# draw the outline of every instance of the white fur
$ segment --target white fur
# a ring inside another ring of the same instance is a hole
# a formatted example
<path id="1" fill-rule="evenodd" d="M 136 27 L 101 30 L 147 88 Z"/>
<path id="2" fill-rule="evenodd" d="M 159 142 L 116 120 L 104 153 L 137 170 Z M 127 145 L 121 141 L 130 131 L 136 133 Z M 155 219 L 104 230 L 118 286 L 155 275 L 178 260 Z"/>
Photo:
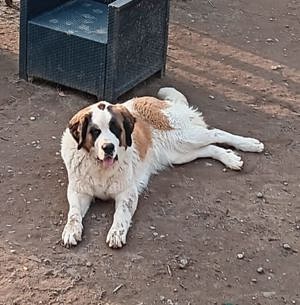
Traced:
<path id="1" fill-rule="evenodd" d="M 164 112 L 173 128 L 172 130 L 164 131 L 152 128 L 152 146 L 148 151 L 144 160 L 140 160 L 135 144 L 125 150 L 122 146 L 116 150 L 119 159 L 111 168 L 103 170 L 95 157 L 102 158 L 100 146 L 106 142 L 113 142 L 118 148 L 118 139 L 108 131 L 109 116 L 94 106 L 92 120 L 101 126 L 102 136 L 96 141 L 94 149 L 89 153 L 82 149 L 78 150 L 76 142 L 68 129 L 63 133 L 61 154 L 67 168 L 69 183 L 67 192 L 69 205 L 68 221 L 63 231 L 62 238 L 65 245 L 76 245 L 81 239 L 83 227 L 82 220 L 86 213 L 93 198 L 97 197 L 104 200 L 110 198 L 115 199 L 115 212 L 112 226 L 108 233 L 106 241 L 110 247 L 118 248 L 126 244 L 126 236 L 138 203 L 138 196 L 147 185 L 150 175 L 159 171 L 172 164 L 181 164 L 192 161 L 198 158 L 213 158 L 220 161 L 228 167 L 235 170 L 240 170 L 243 164 L 240 157 L 231 150 L 219 147 L 212 144 L 228 144 L 240 150 L 252 152 L 262 152 L 265 146 L 256 139 L 237 136 L 221 130 L 215 129 L 208 130 L 201 113 L 189 106 L 185 97 L 179 92 L 173 88 L 162 88 L 157 95 L 170 105 Z M 133 113 L 133 99 L 123 104 L 129 111 Z"/>

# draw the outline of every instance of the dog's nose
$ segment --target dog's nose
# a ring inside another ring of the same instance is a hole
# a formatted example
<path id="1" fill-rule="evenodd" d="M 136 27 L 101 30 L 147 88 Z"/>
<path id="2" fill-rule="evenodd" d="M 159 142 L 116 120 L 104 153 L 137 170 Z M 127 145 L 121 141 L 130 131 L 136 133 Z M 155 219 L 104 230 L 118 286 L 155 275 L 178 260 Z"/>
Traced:
<path id="1" fill-rule="evenodd" d="M 106 155 L 107 154 L 112 154 L 114 151 L 114 144 L 110 143 L 106 143 L 102 145 L 102 148 Z"/>

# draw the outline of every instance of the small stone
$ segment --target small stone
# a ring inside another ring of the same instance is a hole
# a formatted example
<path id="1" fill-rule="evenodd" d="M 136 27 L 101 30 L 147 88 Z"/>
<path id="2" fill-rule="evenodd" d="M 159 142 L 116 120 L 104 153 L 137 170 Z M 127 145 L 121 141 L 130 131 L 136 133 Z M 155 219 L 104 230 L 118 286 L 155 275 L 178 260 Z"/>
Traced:
<path id="1" fill-rule="evenodd" d="M 242 259 L 244 258 L 244 253 L 238 253 L 237 256 L 237 258 L 241 260 Z"/>
<path id="2" fill-rule="evenodd" d="M 154 237 L 157 237 L 159 234 L 156 232 L 154 232 L 152 233 Z"/>
<path id="3" fill-rule="evenodd" d="M 149 227 L 151 230 L 155 230 L 157 228 L 155 226 L 151 226 Z"/>
<path id="4" fill-rule="evenodd" d="M 165 299 L 165 297 L 164 296 L 160 296 L 160 300 L 162 303 Z"/>
<path id="5" fill-rule="evenodd" d="M 293 303 L 291 304 L 296 304 L 296 301 L 294 300 L 290 301 Z"/>
<path id="6" fill-rule="evenodd" d="M 215 96 L 211 95 L 209 95 L 209 98 L 213 100 L 215 99 Z"/>
<path id="7" fill-rule="evenodd" d="M 179 268 L 182 269 L 186 268 L 188 264 L 188 259 L 184 257 L 180 259 L 179 264 Z"/>
<path id="8" fill-rule="evenodd" d="M 16 252 L 17 251 L 13 249 L 9 251 L 11 252 L 9 253 L 15 254 Z"/>
<path id="9" fill-rule="evenodd" d="M 257 279 L 254 278 L 252 279 L 251 280 L 252 283 L 257 283 Z"/>
<path id="10" fill-rule="evenodd" d="M 36 117 L 32 116 L 30 117 L 30 121 L 35 121 L 36 119 Z"/>
<path id="11" fill-rule="evenodd" d="M 269 292 L 262 292 L 263 297 L 268 298 L 272 298 L 272 296 L 273 296 L 277 293 L 275 291 L 271 291 Z"/>
<path id="12" fill-rule="evenodd" d="M 279 70 L 283 68 L 281 65 L 272 65 L 271 68 L 273 70 Z"/>
<path id="13" fill-rule="evenodd" d="M 50 269 L 44 272 L 45 277 L 46 276 L 53 276 L 54 274 L 54 270 L 52 269 Z"/>
<path id="14" fill-rule="evenodd" d="M 282 183 L 286 186 L 289 184 L 287 183 L 289 182 L 285 181 Z"/>
<path id="15" fill-rule="evenodd" d="M 86 264 L 87 267 L 91 267 L 92 265 L 92 264 L 89 260 Z"/>
<path id="16" fill-rule="evenodd" d="M 271 43 L 269 42 L 274 42 L 274 39 L 270 38 L 268 38 L 267 37 L 266 42 Z"/>
<path id="17" fill-rule="evenodd" d="M 291 250 L 291 246 L 287 243 L 284 243 L 283 246 L 283 248 L 287 250 Z"/>
<path id="18" fill-rule="evenodd" d="M 259 192 L 256 194 L 257 198 L 263 198 L 263 193 L 261 192 Z"/>
<path id="19" fill-rule="evenodd" d="M 264 272 L 264 271 L 263 267 L 258 267 L 256 271 L 258 272 L 256 273 L 263 274 Z"/>

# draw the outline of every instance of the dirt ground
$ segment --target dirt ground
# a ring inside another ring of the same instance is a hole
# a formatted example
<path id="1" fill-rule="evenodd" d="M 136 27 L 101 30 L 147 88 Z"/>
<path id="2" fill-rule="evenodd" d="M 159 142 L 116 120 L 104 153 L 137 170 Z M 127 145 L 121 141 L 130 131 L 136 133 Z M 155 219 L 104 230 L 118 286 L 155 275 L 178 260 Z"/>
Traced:
<path id="1" fill-rule="evenodd" d="M 60 245 L 60 238 L 67 215 L 66 184 L 66 173 L 59 155 L 61 134 L 72 114 L 82 107 L 94 101 L 94 97 L 43 83 L 28 83 L 18 80 L 18 13 L 0 3 L 0 191 L 1 195 L 0 214 L 0 304 L 10 304 L 147 305 L 155 304 L 180 305 L 219 305 L 224 304 L 255 305 L 300 304 L 300 180 L 300 130 L 300 2 L 296 0 L 237 0 L 233 1 L 209 0 L 172 0 L 167 76 L 162 79 L 152 79 L 127 94 L 121 100 L 138 95 L 155 94 L 161 85 L 175 86 L 187 95 L 192 104 L 199 106 L 210 125 L 243 135 L 257 137 L 265 143 L 266 149 L 262 154 L 242 154 L 246 164 L 241 172 L 226 170 L 220 163 L 207 159 L 170 169 L 152 178 L 147 191 L 141 196 L 138 210 L 125 247 L 120 250 L 110 250 L 104 242 L 111 223 L 114 209 L 113 204 L 98 202 L 92 206 L 85 220 L 84 240 L 75 248 L 66 249 Z"/>

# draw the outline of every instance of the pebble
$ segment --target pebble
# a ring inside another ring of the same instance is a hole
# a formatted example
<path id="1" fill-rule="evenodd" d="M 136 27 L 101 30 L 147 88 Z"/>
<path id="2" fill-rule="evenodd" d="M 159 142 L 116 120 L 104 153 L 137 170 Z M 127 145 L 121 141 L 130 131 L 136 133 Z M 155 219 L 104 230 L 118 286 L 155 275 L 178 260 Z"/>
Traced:
<path id="1" fill-rule="evenodd" d="M 288 243 L 284 243 L 283 246 L 284 249 L 289 250 L 291 249 L 291 247 Z"/>
<path id="2" fill-rule="evenodd" d="M 16 252 L 16 250 L 12 250 L 14 249 L 10 250 L 10 253 L 15 254 Z"/>
<path id="3" fill-rule="evenodd" d="M 261 192 L 259 192 L 256 194 L 257 198 L 263 198 L 263 193 Z"/>
<path id="4" fill-rule="evenodd" d="M 209 95 L 209 98 L 213 100 L 215 99 L 215 96 L 211 95 Z"/>
<path id="5" fill-rule="evenodd" d="M 155 230 L 157 228 L 155 226 L 151 226 L 149 227 L 151 230 Z"/>
<path id="6" fill-rule="evenodd" d="M 257 283 L 257 279 L 254 278 L 252 279 L 251 280 L 252 283 Z"/>
<path id="7" fill-rule="evenodd" d="M 242 259 L 244 258 L 244 253 L 238 253 L 237 256 L 237 258 L 241 260 Z"/>
<path id="8" fill-rule="evenodd" d="M 50 276 L 54 275 L 54 270 L 52 269 L 50 269 L 44 272 L 45 277 L 46 276 Z"/>
<path id="9" fill-rule="evenodd" d="M 30 121 L 35 121 L 36 119 L 36 117 L 32 116 L 30 117 Z"/>
<path id="10" fill-rule="evenodd" d="M 179 262 L 179 268 L 182 269 L 186 268 L 186 267 L 188 264 L 188 259 L 186 258 L 181 258 Z"/>
<path id="11" fill-rule="evenodd" d="M 152 233 L 154 237 L 157 237 L 159 234 L 156 232 L 154 232 Z"/>
<path id="12" fill-rule="evenodd" d="M 272 65 L 271 68 L 273 70 L 279 70 L 283 68 L 281 65 Z"/>
<path id="13" fill-rule="evenodd" d="M 92 265 L 92 264 L 89 260 L 86 264 L 87 267 L 91 267 Z"/>
<path id="14" fill-rule="evenodd" d="M 268 298 L 270 298 L 276 294 L 276 292 L 275 291 L 272 291 L 268 292 L 262 292 L 263 297 Z"/>
<path id="15" fill-rule="evenodd" d="M 256 273 L 263 274 L 264 272 L 264 271 L 263 267 L 258 267 L 256 271 L 258 272 Z"/>
<path id="16" fill-rule="evenodd" d="M 274 42 L 274 39 L 270 38 L 268 38 L 267 37 L 266 42 Z"/>

